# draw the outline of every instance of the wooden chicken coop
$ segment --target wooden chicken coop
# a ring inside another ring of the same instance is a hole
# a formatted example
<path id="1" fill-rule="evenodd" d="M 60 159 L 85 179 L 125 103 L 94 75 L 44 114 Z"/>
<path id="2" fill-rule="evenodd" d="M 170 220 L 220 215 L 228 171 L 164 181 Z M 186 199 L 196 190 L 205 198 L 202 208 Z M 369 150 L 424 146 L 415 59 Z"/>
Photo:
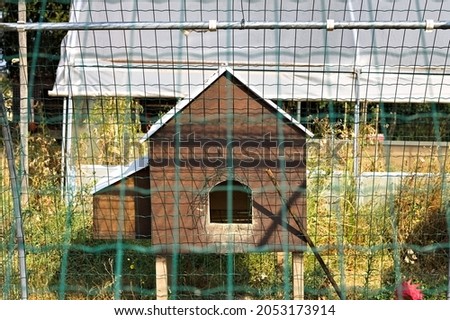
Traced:
<path id="1" fill-rule="evenodd" d="M 250 87 L 229 68 L 221 68 L 205 85 L 203 89 L 180 102 L 152 126 L 140 142 L 149 144 L 148 166 L 139 169 L 133 168 L 110 185 L 104 184 L 94 192 L 94 219 L 95 233 L 98 238 L 115 238 L 119 229 L 127 238 L 151 237 L 152 245 L 160 251 L 162 256 L 170 255 L 174 249 L 181 253 L 187 253 L 202 249 L 217 253 L 259 251 L 282 252 L 302 252 L 305 247 L 298 228 L 284 203 L 302 224 L 306 226 L 306 139 L 312 135 L 309 131 L 270 100 L 263 99 L 261 95 Z M 129 188 L 138 185 L 149 190 L 149 198 L 139 197 Z M 271 170 L 278 180 L 278 189 L 273 183 L 266 171 Z M 119 194 L 124 196 L 123 201 L 116 201 Z M 136 230 L 143 230 L 149 234 L 139 234 Z M 125 186 L 125 191 L 120 191 L 119 185 Z M 147 201 L 146 205 L 139 205 L 143 201 Z"/>

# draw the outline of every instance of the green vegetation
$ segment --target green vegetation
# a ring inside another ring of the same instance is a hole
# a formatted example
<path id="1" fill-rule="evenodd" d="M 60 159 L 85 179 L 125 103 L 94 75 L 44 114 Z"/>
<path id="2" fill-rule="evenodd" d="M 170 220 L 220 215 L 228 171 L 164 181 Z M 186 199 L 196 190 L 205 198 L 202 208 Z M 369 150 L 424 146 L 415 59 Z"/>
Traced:
<path id="1" fill-rule="evenodd" d="M 89 112 L 89 115 L 83 115 L 83 119 L 77 129 L 78 138 L 74 147 L 78 161 L 81 163 L 88 164 L 94 162 L 95 164 L 110 165 L 127 164 L 131 161 L 145 154 L 145 145 L 137 142 L 142 135 L 141 128 L 141 124 L 139 116 L 142 112 L 142 106 L 134 100 L 123 98 L 104 98 L 95 100 Z"/>

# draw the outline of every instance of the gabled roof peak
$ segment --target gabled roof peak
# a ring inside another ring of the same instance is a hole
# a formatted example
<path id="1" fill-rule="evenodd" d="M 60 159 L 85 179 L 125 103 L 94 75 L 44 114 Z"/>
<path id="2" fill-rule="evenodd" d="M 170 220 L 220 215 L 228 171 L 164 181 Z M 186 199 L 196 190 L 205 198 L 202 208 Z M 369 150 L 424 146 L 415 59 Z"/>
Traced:
<path id="1" fill-rule="evenodd" d="M 256 89 L 247 84 L 245 80 L 238 75 L 233 69 L 226 65 L 224 65 L 219 67 L 217 71 L 206 81 L 202 88 L 192 93 L 192 95 L 181 100 L 168 112 L 153 124 L 148 131 L 140 140 L 141 144 L 147 140 L 158 131 L 167 123 L 179 112 L 181 111 L 210 86 L 218 79 L 225 74 L 228 73 L 248 88 L 253 93 L 266 102 L 266 103 L 283 117 L 304 132 L 310 137 L 313 137 L 313 133 L 305 127 L 294 118 L 272 101 L 267 99 L 264 99 L 262 94 Z"/>

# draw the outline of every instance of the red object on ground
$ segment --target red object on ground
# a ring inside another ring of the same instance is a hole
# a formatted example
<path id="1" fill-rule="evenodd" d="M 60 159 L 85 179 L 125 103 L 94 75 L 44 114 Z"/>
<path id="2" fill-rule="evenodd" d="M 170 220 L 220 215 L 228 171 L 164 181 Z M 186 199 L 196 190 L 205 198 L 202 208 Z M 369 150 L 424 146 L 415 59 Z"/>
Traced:
<path id="1" fill-rule="evenodd" d="M 423 298 L 423 294 L 421 290 L 419 289 L 417 284 L 412 284 L 410 279 L 409 281 L 404 281 L 401 286 L 400 286 L 396 289 L 394 294 L 396 300 L 422 300 Z"/>

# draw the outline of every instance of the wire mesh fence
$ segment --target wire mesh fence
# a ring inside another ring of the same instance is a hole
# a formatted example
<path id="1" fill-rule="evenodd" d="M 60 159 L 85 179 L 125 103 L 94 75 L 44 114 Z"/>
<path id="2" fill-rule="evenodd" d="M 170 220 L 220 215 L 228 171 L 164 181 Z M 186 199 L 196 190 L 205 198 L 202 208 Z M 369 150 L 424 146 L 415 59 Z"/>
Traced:
<path id="1" fill-rule="evenodd" d="M 2 128 L 12 136 L 3 135 L 0 177 L 0 281 L 3 299 L 228 299 L 394 299 L 396 287 L 409 280 L 418 285 L 425 299 L 447 299 L 449 290 L 449 127 L 448 62 L 450 7 L 445 1 L 355 1 L 315 2 L 250 0 L 208 1 L 73 1 L 12 1 L 2 4 L 3 11 Z M 19 231 L 23 232 L 25 257 L 21 257 Z M 13 160 L 19 181 L 15 182 L 8 160 Z M 14 199 L 14 189 L 20 196 L 20 211 Z M 14 159 L 5 151 L 12 145 Z"/>

